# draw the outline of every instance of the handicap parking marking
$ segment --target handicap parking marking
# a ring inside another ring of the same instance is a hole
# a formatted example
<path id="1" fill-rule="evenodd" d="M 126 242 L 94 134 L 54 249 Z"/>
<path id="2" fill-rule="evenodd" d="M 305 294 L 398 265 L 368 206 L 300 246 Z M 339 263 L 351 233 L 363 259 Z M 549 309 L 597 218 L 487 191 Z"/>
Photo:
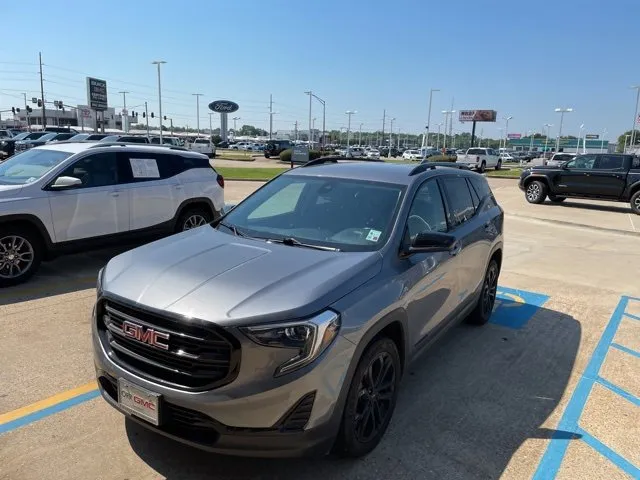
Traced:
<path id="1" fill-rule="evenodd" d="M 640 352 L 619 345 L 613 341 L 624 317 L 638 322 L 640 320 L 637 316 L 626 312 L 630 301 L 637 301 L 637 298 L 622 296 L 609 321 L 568 403 L 557 427 L 556 431 L 540 461 L 533 480 L 541 480 L 554 479 L 559 471 L 570 441 L 577 441 L 566 436 L 566 432 L 571 432 L 575 434 L 572 438 L 581 440 L 620 469 L 633 478 L 640 478 L 640 466 L 634 464 L 619 453 L 599 440 L 591 433 L 578 425 L 594 385 L 597 384 L 616 394 L 640 409 L 640 398 L 626 391 L 620 387 L 600 376 L 600 370 L 611 347 L 635 356 L 640 356 Z"/>
<path id="2" fill-rule="evenodd" d="M 60 393 L 48 398 L 0 415 L 0 435 L 18 428 L 22 427 L 46 417 L 93 399 L 99 396 L 99 391 L 97 386 L 97 382 L 93 381 L 83 385 Z"/>
<path id="3" fill-rule="evenodd" d="M 534 292 L 498 286 L 497 291 L 495 304 L 490 323 L 516 329 L 522 328 L 547 301 L 550 296 Z"/>

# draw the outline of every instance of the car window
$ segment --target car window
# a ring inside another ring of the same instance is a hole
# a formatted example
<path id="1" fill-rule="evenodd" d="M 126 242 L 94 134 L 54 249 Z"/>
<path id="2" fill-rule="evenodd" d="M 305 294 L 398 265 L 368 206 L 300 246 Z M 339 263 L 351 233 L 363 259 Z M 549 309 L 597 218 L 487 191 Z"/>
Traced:
<path id="1" fill-rule="evenodd" d="M 481 200 L 487 196 L 491 196 L 493 195 L 487 181 L 484 177 L 478 176 L 474 176 L 469 178 L 472 186 Z"/>
<path id="2" fill-rule="evenodd" d="M 412 241 L 417 234 L 430 231 L 443 232 L 447 231 L 447 223 L 443 201 L 437 181 L 433 180 L 429 180 L 422 184 L 417 191 L 410 209 L 407 221 L 407 230 Z"/>
<path id="3" fill-rule="evenodd" d="M 121 179 L 120 183 L 133 183 L 155 181 L 168 178 L 173 176 L 179 172 L 185 170 L 184 166 L 175 160 L 174 155 L 161 153 L 139 152 L 120 152 L 120 163 Z"/>
<path id="4" fill-rule="evenodd" d="M 118 171 L 116 154 L 112 152 L 105 152 L 93 154 L 78 160 L 61 172 L 59 176 L 65 176 L 77 178 L 81 180 L 83 184 L 78 188 L 88 188 L 110 186 L 118 183 Z"/>
<path id="5" fill-rule="evenodd" d="M 640 169 L 640 157 L 633 157 L 632 162 L 632 164 L 631 168 L 634 169 Z"/>
<path id="6" fill-rule="evenodd" d="M 610 155 L 600 155 L 595 165 L 595 169 L 604 170 L 611 170 L 622 169 L 624 164 L 624 157 L 620 156 Z"/>
<path id="7" fill-rule="evenodd" d="M 475 208 L 469 188 L 464 177 L 458 177 L 448 176 L 441 179 L 445 189 L 449 207 L 448 216 L 449 224 L 453 227 L 458 226 L 470 219 L 475 214 Z"/>
<path id="8" fill-rule="evenodd" d="M 566 167 L 572 169 L 593 169 L 595 163 L 596 157 L 595 155 L 583 155 L 577 157 L 570 161 L 566 163 Z"/>
<path id="9" fill-rule="evenodd" d="M 50 170 L 72 155 L 72 153 L 45 149 L 32 149 L 16 155 L 0 164 L 0 184 L 4 185 L 25 184 L 31 183 L 37 180 Z"/>
<path id="10" fill-rule="evenodd" d="M 485 150 L 477 148 L 470 148 L 467 152 L 467 154 L 474 155 L 481 155 L 485 154 Z"/>
<path id="11" fill-rule="evenodd" d="M 478 194 L 471 184 L 469 182 L 469 189 L 474 203 L 475 208 L 477 209 L 480 203 L 480 199 Z M 471 180 L 467 179 L 468 183 L 469 181 Z"/>

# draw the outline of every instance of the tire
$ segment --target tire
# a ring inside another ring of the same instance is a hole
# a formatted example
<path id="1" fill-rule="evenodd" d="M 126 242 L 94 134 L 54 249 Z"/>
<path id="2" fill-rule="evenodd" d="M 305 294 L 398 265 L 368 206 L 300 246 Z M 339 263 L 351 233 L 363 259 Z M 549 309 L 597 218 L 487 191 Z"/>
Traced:
<path id="1" fill-rule="evenodd" d="M 486 271 L 481 292 L 480 297 L 476 306 L 466 319 L 467 323 L 480 326 L 486 324 L 490 319 L 495 303 L 498 279 L 500 271 L 496 260 L 492 259 Z"/>
<path id="2" fill-rule="evenodd" d="M 30 229 L 21 227 L 14 227 L 10 226 L 0 228 L 0 287 L 4 287 L 16 285 L 26 282 L 37 270 L 42 260 L 44 249 L 42 241 L 40 237 Z M 26 260 L 21 262 L 16 259 L 16 253 Z M 22 272 L 16 270 L 16 268 L 22 269 Z"/>
<path id="3" fill-rule="evenodd" d="M 213 220 L 213 216 L 209 210 L 201 207 L 197 207 L 193 208 L 189 208 L 182 213 L 176 225 L 176 232 L 180 232 L 192 229 L 209 223 Z"/>
<path id="4" fill-rule="evenodd" d="M 268 159 L 270 158 L 270 154 L 269 153 L 265 153 L 264 156 L 264 157 Z"/>
<path id="5" fill-rule="evenodd" d="M 482 161 L 480 168 L 478 170 L 479 173 L 481 174 L 485 172 L 486 166 L 486 162 L 484 161 Z"/>
<path id="6" fill-rule="evenodd" d="M 630 203 L 631 209 L 635 214 L 640 215 L 640 190 L 637 190 L 632 196 L 630 200 Z"/>
<path id="7" fill-rule="evenodd" d="M 395 342 L 384 336 L 368 346 L 360 361 L 352 379 L 345 405 L 342 421 L 336 442 L 335 450 L 340 456 L 353 458 L 363 456 L 371 452 L 378 444 L 386 431 L 393 414 L 398 394 L 399 384 L 401 376 L 401 366 L 399 354 Z M 373 378 L 373 386 L 370 386 L 369 378 Z M 387 369 L 385 375 L 381 375 L 383 368 Z M 375 415 L 376 411 L 380 416 Z"/>
<path id="8" fill-rule="evenodd" d="M 567 199 L 564 197 L 558 197 L 550 195 L 548 197 L 551 202 L 556 203 L 561 203 L 565 201 Z"/>
<path id="9" fill-rule="evenodd" d="M 496 172 L 497 171 L 501 169 L 502 165 L 502 161 L 500 160 L 499 160 L 495 167 Z"/>
<path id="10" fill-rule="evenodd" d="M 548 189 L 547 185 L 545 183 L 536 180 L 529 183 L 526 188 L 525 193 L 525 197 L 528 202 L 534 204 L 539 204 L 543 203 L 547 195 Z"/>

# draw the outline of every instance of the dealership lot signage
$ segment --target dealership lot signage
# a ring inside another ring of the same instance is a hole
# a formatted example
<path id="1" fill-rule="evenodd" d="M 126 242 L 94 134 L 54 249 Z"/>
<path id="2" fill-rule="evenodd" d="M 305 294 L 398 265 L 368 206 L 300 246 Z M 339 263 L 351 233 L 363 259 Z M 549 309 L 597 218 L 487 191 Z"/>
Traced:
<path id="1" fill-rule="evenodd" d="M 497 114 L 496 110 L 460 110 L 459 115 L 459 122 L 496 122 Z"/>
<path id="2" fill-rule="evenodd" d="M 89 108 L 96 110 L 105 110 L 108 108 L 107 91 L 107 85 L 106 81 L 90 77 L 87 77 L 87 100 Z"/>

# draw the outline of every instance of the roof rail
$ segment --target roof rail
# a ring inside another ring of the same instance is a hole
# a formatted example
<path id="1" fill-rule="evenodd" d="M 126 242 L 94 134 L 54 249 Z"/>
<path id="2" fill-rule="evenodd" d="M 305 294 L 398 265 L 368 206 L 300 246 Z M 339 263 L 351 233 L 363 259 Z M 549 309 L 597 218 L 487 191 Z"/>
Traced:
<path id="1" fill-rule="evenodd" d="M 338 160 L 343 158 L 342 157 L 336 156 L 330 156 L 326 157 L 321 157 L 307 162 L 300 166 L 302 167 L 306 167 L 328 163 L 338 163 Z"/>
<path id="2" fill-rule="evenodd" d="M 95 143 L 96 144 L 87 148 L 96 148 L 110 146 L 120 146 L 125 147 L 123 146 L 128 146 L 129 144 L 122 142 L 101 142 L 99 141 Z"/>
<path id="3" fill-rule="evenodd" d="M 469 170 L 468 166 L 463 164 L 459 164 L 452 162 L 425 162 L 413 168 L 409 174 L 409 176 L 413 176 L 424 172 L 429 169 L 433 170 L 437 167 L 445 167 L 458 169 L 463 170 Z"/>

